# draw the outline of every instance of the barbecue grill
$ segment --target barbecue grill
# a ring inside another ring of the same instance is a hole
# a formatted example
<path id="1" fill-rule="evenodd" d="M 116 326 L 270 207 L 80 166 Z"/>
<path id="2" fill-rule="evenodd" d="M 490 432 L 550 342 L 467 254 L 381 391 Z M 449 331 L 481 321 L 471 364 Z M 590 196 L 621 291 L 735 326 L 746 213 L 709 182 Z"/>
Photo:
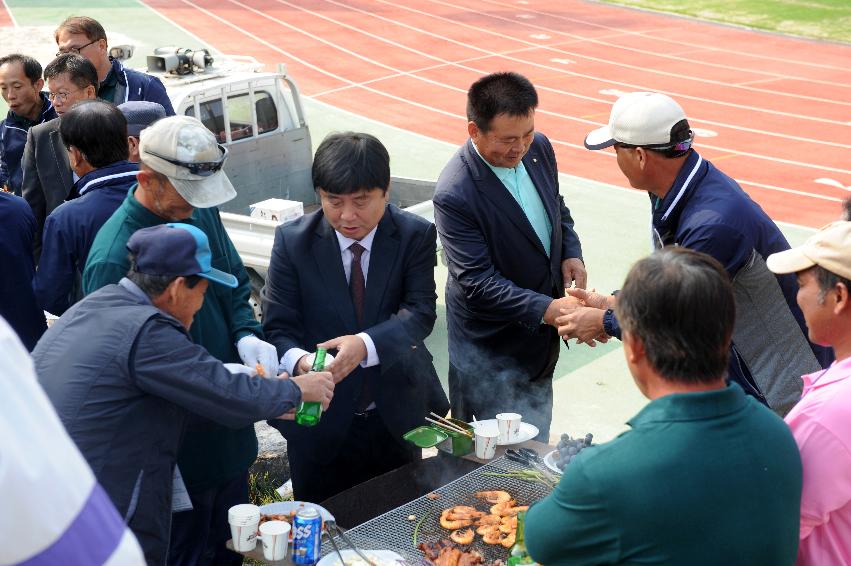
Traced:
<path id="1" fill-rule="evenodd" d="M 437 499 L 431 500 L 424 496 L 391 510 L 347 531 L 348 538 L 361 550 L 392 550 L 403 556 L 409 562 L 420 562 L 424 557 L 413 543 L 414 531 L 418 523 L 417 542 L 435 542 L 442 539 L 448 539 L 450 532 L 440 526 L 439 520 L 442 510 L 457 505 L 470 505 L 486 512 L 491 505 L 475 497 L 475 492 L 486 490 L 503 490 L 509 492 L 517 501 L 517 505 L 529 505 L 548 495 L 551 490 L 544 485 L 513 478 L 489 476 L 485 474 L 512 472 L 527 469 L 522 465 L 501 457 L 433 491 L 441 496 Z M 473 543 L 463 548 L 480 552 L 487 562 L 507 558 L 509 550 L 499 545 L 486 545 L 477 534 Z M 322 556 L 333 552 L 331 545 L 327 544 L 322 547 Z M 347 546 L 343 540 L 337 539 L 337 544 L 343 548 Z M 415 520 L 408 520 L 411 515 L 417 516 Z"/>

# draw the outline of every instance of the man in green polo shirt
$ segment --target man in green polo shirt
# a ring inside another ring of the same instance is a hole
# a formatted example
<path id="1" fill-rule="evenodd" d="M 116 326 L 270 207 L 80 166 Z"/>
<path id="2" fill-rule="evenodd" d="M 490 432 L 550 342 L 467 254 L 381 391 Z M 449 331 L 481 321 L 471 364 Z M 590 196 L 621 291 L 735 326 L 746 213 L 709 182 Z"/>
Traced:
<path id="1" fill-rule="evenodd" d="M 797 553 L 802 472 L 799 454 L 790 431 L 777 415 L 744 393 L 736 383 L 727 384 L 724 378 L 735 313 L 733 289 L 721 265 L 710 256 L 683 248 L 666 248 L 636 263 L 618 297 L 616 311 L 623 330 L 624 354 L 635 383 L 651 402 L 629 422 L 632 429 L 607 444 L 587 448 L 571 460 L 554 492 L 528 510 L 525 533 L 527 548 L 536 562 L 552 565 L 620 564 L 719 565 L 794 565 Z"/>
<path id="2" fill-rule="evenodd" d="M 238 286 L 233 289 L 222 286 L 208 291 L 189 331 L 193 341 L 224 363 L 241 362 L 252 368 L 262 365 L 267 376 L 278 375 L 278 357 L 275 347 L 263 341 L 263 332 L 249 304 L 250 284 L 246 270 L 223 226 L 216 207 L 234 197 L 236 192 L 222 169 L 228 152 L 196 118 L 173 116 L 159 120 L 141 132 L 139 147 L 141 161 L 138 181 L 120 207 L 99 231 L 91 247 L 83 275 L 83 291 L 87 294 L 121 279 L 129 269 L 126 243 L 137 229 L 178 221 L 198 227 L 207 235 L 212 255 L 212 266 L 237 278 Z M 242 556 L 226 550 L 225 543 L 231 536 L 226 514 L 229 506 L 248 501 L 248 469 L 256 458 L 258 446 L 253 425 L 235 431 L 205 420 L 189 426 L 178 456 L 178 464 L 192 503 L 192 509 L 173 513 L 169 564 L 242 564 Z"/>

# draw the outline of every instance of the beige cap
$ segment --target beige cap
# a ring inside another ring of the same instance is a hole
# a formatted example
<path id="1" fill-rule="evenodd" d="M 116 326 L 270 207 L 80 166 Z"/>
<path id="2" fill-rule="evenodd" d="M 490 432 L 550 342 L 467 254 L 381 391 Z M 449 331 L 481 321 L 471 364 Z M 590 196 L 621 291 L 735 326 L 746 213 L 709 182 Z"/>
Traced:
<path id="1" fill-rule="evenodd" d="M 198 208 L 206 208 L 218 206 L 236 197 L 236 192 L 222 168 L 227 155 L 226 148 L 217 143 L 215 136 L 197 118 L 186 116 L 172 116 L 156 121 L 153 125 L 141 131 L 139 150 L 142 163 L 154 170 L 167 176 L 178 193 L 192 206 Z"/>
<path id="2" fill-rule="evenodd" d="M 817 265 L 834 274 L 847 279 L 851 279 L 851 221 L 838 221 L 827 225 L 811 237 L 801 246 L 770 255 L 767 259 L 767 266 L 772 272 L 780 274 L 795 273 L 805 270 Z"/>

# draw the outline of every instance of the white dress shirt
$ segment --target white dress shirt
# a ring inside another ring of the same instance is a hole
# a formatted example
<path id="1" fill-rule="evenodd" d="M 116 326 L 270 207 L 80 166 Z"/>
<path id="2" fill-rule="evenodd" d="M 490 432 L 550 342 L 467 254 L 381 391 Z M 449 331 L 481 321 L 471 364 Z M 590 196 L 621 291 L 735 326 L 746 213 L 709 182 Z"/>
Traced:
<path id="1" fill-rule="evenodd" d="M 365 250 L 361 256 L 361 264 L 365 285 L 368 285 L 368 271 L 372 245 L 377 229 L 377 225 L 360 241 L 348 238 L 336 231 L 335 232 L 341 252 L 341 256 L 344 272 L 347 282 L 350 282 L 351 272 L 352 253 L 348 248 L 355 243 L 359 243 Z M 295 366 L 302 357 L 310 353 L 300 348 L 290 348 L 281 359 L 281 367 L 291 375 L 295 375 Z M 373 341 L 367 332 L 361 332 L 355 335 L 362 339 L 366 347 L 368 357 L 360 363 L 361 367 L 370 367 L 378 365 L 380 361 Z"/>

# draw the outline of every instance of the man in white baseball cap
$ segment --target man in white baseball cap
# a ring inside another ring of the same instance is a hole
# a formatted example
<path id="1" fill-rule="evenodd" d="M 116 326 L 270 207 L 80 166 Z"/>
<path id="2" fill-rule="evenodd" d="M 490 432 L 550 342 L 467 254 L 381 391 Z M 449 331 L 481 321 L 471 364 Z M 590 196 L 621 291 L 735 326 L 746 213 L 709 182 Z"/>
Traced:
<path id="1" fill-rule="evenodd" d="M 727 376 L 783 416 L 797 401 L 802 390 L 798 375 L 815 371 L 832 361 L 832 350 L 808 342 L 804 317 L 795 300 L 798 286 L 793 275 L 773 275 L 766 266 L 765 259 L 771 254 L 789 249 L 789 244 L 776 225 L 733 179 L 722 173 L 693 149 L 694 134 L 681 106 L 666 94 L 648 92 L 634 92 L 622 96 L 613 105 L 608 124 L 589 133 L 584 141 L 587 149 L 596 150 L 612 147 L 616 153 L 618 166 L 632 187 L 649 192 L 651 203 L 653 248 L 677 245 L 706 253 L 719 261 L 732 279 L 736 293 L 736 320 Z M 611 336 L 620 337 L 620 328 L 613 310 L 616 298 L 580 290 L 567 291 L 583 301 L 559 319 L 559 334 L 584 341 Z"/>
<path id="2" fill-rule="evenodd" d="M 219 286 L 208 294 L 190 329 L 192 339 L 224 363 L 242 363 L 253 368 L 261 364 L 267 376 L 277 375 L 279 357 L 274 346 L 264 341 L 264 334 L 249 303 L 251 287 L 247 272 L 221 221 L 217 207 L 237 195 L 223 168 L 227 157 L 227 149 L 216 142 L 215 136 L 195 117 L 174 116 L 160 119 L 140 133 L 140 162 L 138 181 L 121 206 L 98 232 L 89 254 L 83 276 L 84 293 L 89 294 L 106 285 L 118 283 L 129 270 L 126 245 L 133 233 L 140 229 L 170 222 L 182 222 L 200 228 L 208 237 L 213 267 L 235 276 L 239 284 L 233 289 Z M 178 457 L 178 463 L 194 508 L 173 514 L 169 563 L 190 563 L 241 564 L 241 556 L 226 551 L 225 544 L 230 537 L 227 513 L 228 507 L 248 500 L 248 469 L 256 458 L 258 445 L 253 427 L 230 429 L 211 423 L 187 432 Z"/>
<path id="3" fill-rule="evenodd" d="M 795 274 L 800 287 L 797 298 L 808 325 L 810 338 L 815 342 L 835 349 L 837 361 L 826 370 L 803 376 L 803 393 L 800 401 L 785 417 L 798 445 L 803 465 L 803 489 L 801 499 L 799 565 L 845 564 L 851 554 L 851 484 L 848 471 L 851 467 L 851 335 L 851 222 L 841 221 L 827 225 L 807 240 L 802 246 L 769 256 L 766 264 L 774 273 Z"/>

